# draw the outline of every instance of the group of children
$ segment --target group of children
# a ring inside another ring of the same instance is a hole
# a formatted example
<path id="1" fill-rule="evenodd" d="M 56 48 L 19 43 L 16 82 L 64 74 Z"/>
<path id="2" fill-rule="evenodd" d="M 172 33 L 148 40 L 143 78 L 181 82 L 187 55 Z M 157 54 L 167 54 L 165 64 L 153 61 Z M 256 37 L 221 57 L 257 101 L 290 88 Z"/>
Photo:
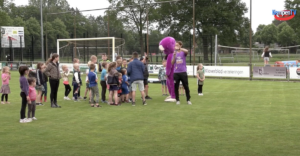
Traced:
<path id="1" fill-rule="evenodd" d="M 86 89 L 84 99 L 87 99 L 87 95 L 89 95 L 89 102 L 91 105 L 91 107 L 101 107 L 99 104 L 100 98 L 98 86 L 98 81 L 99 79 L 97 73 L 101 71 L 100 82 L 102 88 L 101 95 L 101 102 L 117 106 L 125 102 L 130 102 L 129 95 L 130 97 L 129 86 L 130 86 L 129 79 L 126 68 L 127 66 L 127 60 L 122 60 L 121 56 L 117 57 L 116 62 L 111 62 L 105 59 L 106 56 L 102 56 L 102 60 L 97 66 L 97 57 L 94 55 L 92 55 L 88 64 L 88 68 L 85 73 L 86 77 L 85 84 L 86 82 Z M 75 58 L 73 62 L 73 68 L 74 68 L 72 81 L 74 101 L 76 102 L 80 101 L 77 99 L 82 99 L 80 96 L 80 89 L 82 85 L 81 72 L 79 66 L 79 59 Z M 68 96 L 71 91 L 71 87 L 69 83 L 69 79 L 70 73 L 68 66 L 62 65 L 62 72 L 63 82 L 65 86 L 65 95 L 64 100 L 72 100 Z M 108 103 L 106 100 L 106 90 L 109 90 L 109 98 Z"/>
<path id="2" fill-rule="evenodd" d="M 119 56 L 115 62 L 111 62 L 105 59 L 100 62 L 98 67 L 97 64 L 97 57 L 93 54 L 88 64 L 88 68 L 86 72 L 86 90 L 84 99 L 87 99 L 87 93 L 89 93 L 89 101 L 92 107 L 102 107 L 98 104 L 100 99 L 98 86 L 98 78 L 97 71 L 101 72 L 100 81 L 102 89 L 101 92 L 101 102 L 116 106 L 118 106 L 122 103 L 131 103 L 131 96 L 130 77 L 127 76 L 127 60 L 124 60 Z M 31 76 L 27 79 L 29 72 L 29 68 L 25 66 L 21 66 L 19 69 L 20 77 L 20 83 L 22 102 L 20 123 L 31 122 L 38 119 L 35 116 L 36 105 L 42 105 L 42 95 L 47 89 L 47 85 L 46 76 L 42 73 L 46 67 L 47 63 L 38 63 L 35 76 Z M 78 99 L 82 99 L 80 96 L 80 87 L 82 86 L 81 73 L 79 66 L 79 59 L 74 59 L 73 66 L 74 69 L 72 81 L 73 91 L 73 100 L 78 103 Z M 11 79 L 9 67 L 3 67 L 2 72 L 2 84 L 0 93 L 2 93 L 1 100 L 1 104 L 9 104 L 8 99 L 8 94 L 10 94 L 9 80 Z M 62 65 L 62 73 L 63 83 L 65 87 L 65 93 L 64 100 L 71 100 L 68 96 L 72 90 L 69 80 L 70 75 L 70 71 L 66 65 Z M 198 64 L 197 71 L 198 95 L 203 96 L 202 90 L 205 78 L 203 64 Z M 166 83 L 166 72 L 165 70 L 166 62 L 162 61 L 163 66 L 159 70 L 158 78 L 161 82 L 163 96 L 168 95 Z M 108 103 L 106 100 L 106 90 L 109 90 L 109 98 Z M 27 118 L 25 118 L 26 107 L 28 103 L 28 109 Z M 131 62 L 133 58 L 128 61 Z M 44 101 L 46 101 L 45 97 Z"/>

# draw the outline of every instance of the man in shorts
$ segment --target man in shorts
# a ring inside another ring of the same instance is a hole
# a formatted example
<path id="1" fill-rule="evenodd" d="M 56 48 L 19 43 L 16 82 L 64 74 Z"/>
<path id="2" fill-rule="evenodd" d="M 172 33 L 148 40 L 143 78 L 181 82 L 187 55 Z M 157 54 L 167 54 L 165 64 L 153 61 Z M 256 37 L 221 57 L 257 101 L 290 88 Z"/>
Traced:
<path id="1" fill-rule="evenodd" d="M 140 61 L 138 59 L 138 53 L 136 52 L 134 52 L 133 55 L 134 60 L 128 64 L 127 73 L 130 78 L 132 94 L 132 106 L 135 106 L 136 93 L 136 89 L 138 86 L 141 93 L 143 102 L 143 105 L 147 105 L 145 97 L 144 86 L 144 75 L 145 69 L 144 64 Z"/>

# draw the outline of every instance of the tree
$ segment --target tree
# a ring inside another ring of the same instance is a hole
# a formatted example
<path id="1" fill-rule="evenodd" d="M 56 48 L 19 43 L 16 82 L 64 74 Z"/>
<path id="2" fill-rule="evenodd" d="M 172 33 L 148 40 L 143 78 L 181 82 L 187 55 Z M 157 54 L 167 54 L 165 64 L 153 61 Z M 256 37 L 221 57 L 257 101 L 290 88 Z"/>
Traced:
<path id="1" fill-rule="evenodd" d="M 11 19 L 6 12 L 5 12 L 1 10 L 0 11 L 0 25 L 3 26 L 10 26 L 12 21 L 11 20 Z"/>
<path id="2" fill-rule="evenodd" d="M 208 60 L 209 46 L 210 37 L 216 34 L 218 35 L 220 45 L 221 44 L 230 45 L 237 42 L 237 36 L 239 32 L 244 28 L 240 27 L 245 20 L 245 17 L 242 16 L 247 12 L 246 4 L 238 0 L 215 0 L 211 1 L 195 0 L 196 14 L 195 20 L 196 26 L 196 35 L 198 39 L 202 39 L 203 48 L 204 56 L 204 60 Z M 189 34 L 193 26 L 193 22 L 192 18 L 193 12 L 192 1 L 182 1 L 175 3 L 165 3 L 161 5 L 160 10 L 161 17 L 164 19 L 159 19 L 160 27 L 166 29 L 180 33 L 184 33 Z"/>
<path id="3" fill-rule="evenodd" d="M 283 25 L 280 30 L 278 36 L 278 43 L 282 46 L 289 46 L 294 43 L 295 43 L 296 39 L 295 31 L 289 26 L 290 25 L 284 24 L 283 23 L 278 26 Z"/>
<path id="4" fill-rule="evenodd" d="M 147 16 L 148 12 L 152 12 L 155 10 L 154 8 L 149 6 L 150 3 L 154 2 L 154 0 L 137 0 L 139 1 L 133 0 L 109 0 L 109 3 L 110 1 L 112 7 L 121 7 L 117 9 L 118 14 L 119 18 L 123 21 L 127 29 L 132 29 L 132 31 L 134 31 L 138 33 L 139 43 L 141 51 L 141 52 L 145 52 L 144 51 L 143 30 L 145 30 L 147 20 Z M 131 6 L 129 7 L 122 7 L 123 6 Z M 149 14 L 149 19 L 151 19 L 150 15 Z"/>
<path id="5" fill-rule="evenodd" d="M 300 42 L 300 37 L 297 36 L 300 36 L 300 31 L 299 27 L 300 23 L 300 16 L 298 14 L 300 13 L 298 12 L 300 9 L 300 1 L 298 0 L 285 0 L 285 8 L 288 9 L 296 9 L 297 11 L 297 15 L 292 19 L 288 21 L 288 23 L 293 30 L 294 28 L 295 33 L 297 37 L 296 40 L 297 44 L 299 44 Z"/>
<path id="6" fill-rule="evenodd" d="M 37 49 L 39 52 L 40 48 L 39 45 L 41 45 L 40 36 L 40 26 L 39 22 L 34 18 L 33 17 L 29 18 L 26 22 L 26 27 L 29 35 L 29 39 L 31 37 L 33 37 L 35 41 L 34 42 L 34 46 L 35 50 L 33 51 L 37 52 Z"/>
<path id="7" fill-rule="evenodd" d="M 277 41 L 278 30 L 277 28 L 274 24 L 270 24 L 270 25 L 265 26 L 262 31 L 260 37 L 261 35 L 261 38 L 264 44 L 270 45 L 272 43 L 276 43 Z"/>
<path id="8" fill-rule="evenodd" d="M 261 35 L 262 31 L 266 25 L 264 25 L 260 24 L 257 28 L 256 32 L 254 36 L 254 40 L 257 42 L 262 43 Z"/>

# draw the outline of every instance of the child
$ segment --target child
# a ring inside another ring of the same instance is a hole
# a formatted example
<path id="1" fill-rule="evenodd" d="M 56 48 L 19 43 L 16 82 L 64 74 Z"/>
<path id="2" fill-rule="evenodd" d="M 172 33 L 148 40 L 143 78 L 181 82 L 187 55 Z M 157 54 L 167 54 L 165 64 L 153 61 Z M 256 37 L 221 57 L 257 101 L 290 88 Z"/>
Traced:
<path id="1" fill-rule="evenodd" d="M 80 60 L 78 58 L 75 58 L 73 59 L 73 64 L 78 64 L 79 66 Z M 78 99 L 82 99 L 80 95 L 80 91 L 82 91 L 80 90 L 80 85 L 78 90 Z M 73 90 L 73 100 L 75 100 L 74 94 L 75 95 L 75 90 Z M 80 73 L 80 67 L 79 67 L 79 77 L 82 74 Z M 75 71 L 72 72 L 75 73 Z M 82 82 L 81 83 L 82 83 Z M 81 84 L 82 85 L 82 84 Z"/>
<path id="2" fill-rule="evenodd" d="M 205 77 L 203 69 L 203 65 L 201 64 L 199 64 L 197 68 L 197 71 L 198 75 L 197 73 L 198 85 L 198 94 L 199 96 L 203 96 L 203 92 L 202 91 L 204 83 Z"/>
<path id="3" fill-rule="evenodd" d="M 107 67 L 108 64 L 105 62 L 103 63 L 102 64 L 101 80 L 101 85 L 102 89 L 101 94 L 101 99 L 102 103 L 107 103 L 106 98 L 106 93 L 107 85 L 106 81 Z"/>
<path id="4" fill-rule="evenodd" d="M 5 66 L 4 68 L 3 66 L 2 73 L 2 85 L 0 93 L 2 93 L 1 102 L 1 104 L 6 104 L 4 103 L 8 104 L 11 102 L 8 102 L 8 94 L 10 94 L 9 79 L 10 81 L 11 77 L 9 67 Z M 5 98 L 5 103 L 4 102 L 4 96 Z"/>
<path id="5" fill-rule="evenodd" d="M 129 103 L 129 92 L 128 88 L 129 84 L 127 75 L 127 71 L 124 67 L 121 72 L 122 72 L 122 101 L 125 102 Z"/>
<path id="6" fill-rule="evenodd" d="M 88 65 L 89 69 L 86 69 L 86 87 L 84 99 L 85 101 L 87 98 L 87 93 L 89 93 L 89 102 L 92 102 L 90 101 L 91 95 L 91 93 L 89 84 L 88 75 L 90 71 L 90 65 L 93 63 L 90 61 L 89 60 Z"/>
<path id="7" fill-rule="evenodd" d="M 37 64 L 36 77 L 36 86 L 37 94 L 36 101 L 36 105 L 41 105 L 41 106 L 43 105 L 41 99 L 42 92 L 44 91 L 44 85 L 43 87 L 44 81 L 43 74 L 42 70 L 43 70 L 44 63 L 39 63 Z"/>
<path id="8" fill-rule="evenodd" d="M 36 107 L 36 103 L 35 101 L 37 97 L 37 94 L 35 89 L 36 85 L 36 79 L 34 78 L 28 78 L 29 90 L 28 94 L 30 99 L 28 102 L 28 113 L 27 115 L 28 119 L 27 119 L 28 121 L 37 120 L 37 118 L 35 116 Z"/>
<path id="9" fill-rule="evenodd" d="M 88 77 L 91 93 L 91 107 L 102 107 L 99 104 L 99 91 L 97 82 L 98 80 L 97 74 L 95 72 L 96 68 L 95 70 L 95 64 L 91 64 L 90 67 L 90 71 L 88 75 Z M 94 98 L 96 95 L 96 99 L 94 102 Z"/>
<path id="10" fill-rule="evenodd" d="M 118 71 L 116 69 L 117 65 L 116 62 L 113 62 L 109 64 L 108 71 L 107 83 L 109 84 L 109 101 L 110 105 L 118 106 L 118 87 L 119 83 L 118 78 Z M 113 102 L 113 97 L 115 101 L 115 103 L 113 103 Z"/>
<path id="11" fill-rule="evenodd" d="M 80 88 L 79 90 L 81 84 L 81 80 L 79 68 L 79 64 L 75 63 L 74 66 L 74 71 L 73 82 L 74 98 L 74 102 L 78 102 L 78 96 L 79 92 Z"/>
<path id="12" fill-rule="evenodd" d="M 20 123 L 27 123 L 32 121 L 26 119 L 25 116 L 26 109 L 27 103 L 30 100 L 29 95 L 29 85 L 27 80 L 26 78 L 27 74 L 28 76 L 29 70 L 27 66 L 22 66 L 19 68 L 20 78 L 19 80 L 20 84 L 21 92 L 20 94 L 22 98 L 22 102 L 20 114 Z"/>
<path id="13" fill-rule="evenodd" d="M 44 85 L 44 91 L 42 93 L 40 101 L 42 101 L 42 97 L 44 96 L 44 102 L 47 102 L 47 86 L 48 78 L 45 74 L 44 72 L 46 68 L 46 64 L 44 64 L 43 69 L 43 74 L 44 82 L 43 87 Z"/>
<path id="14" fill-rule="evenodd" d="M 166 60 L 163 60 L 162 62 L 163 66 L 160 67 L 159 71 L 158 78 L 161 82 L 162 86 L 162 95 L 164 96 L 168 96 L 167 90 L 166 79 L 166 68 L 165 70 L 166 64 Z"/>
<path id="15" fill-rule="evenodd" d="M 118 89 L 118 104 L 120 105 L 122 102 L 122 73 L 118 73 L 119 77 L 118 75 L 119 82 Z"/>
<path id="16" fill-rule="evenodd" d="M 128 60 L 124 59 L 123 58 L 122 65 L 123 70 L 124 68 L 127 69 L 127 61 Z"/>
<path id="17" fill-rule="evenodd" d="M 64 100 L 71 100 L 68 96 L 71 91 L 72 90 L 70 85 L 69 82 L 69 78 L 70 72 L 67 65 L 63 65 L 62 67 L 63 73 L 62 72 L 63 83 L 65 87 L 65 93 Z"/>

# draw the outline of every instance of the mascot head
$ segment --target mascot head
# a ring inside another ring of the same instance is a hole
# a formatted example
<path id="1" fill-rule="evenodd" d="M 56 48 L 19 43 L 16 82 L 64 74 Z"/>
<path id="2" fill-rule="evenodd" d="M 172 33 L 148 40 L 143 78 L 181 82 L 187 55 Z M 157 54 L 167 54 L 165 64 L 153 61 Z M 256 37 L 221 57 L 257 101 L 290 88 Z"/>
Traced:
<path id="1" fill-rule="evenodd" d="M 176 42 L 174 38 L 172 37 L 167 37 L 163 39 L 162 39 L 159 44 L 159 49 L 165 53 L 167 55 L 172 54 L 174 51 Z"/>

